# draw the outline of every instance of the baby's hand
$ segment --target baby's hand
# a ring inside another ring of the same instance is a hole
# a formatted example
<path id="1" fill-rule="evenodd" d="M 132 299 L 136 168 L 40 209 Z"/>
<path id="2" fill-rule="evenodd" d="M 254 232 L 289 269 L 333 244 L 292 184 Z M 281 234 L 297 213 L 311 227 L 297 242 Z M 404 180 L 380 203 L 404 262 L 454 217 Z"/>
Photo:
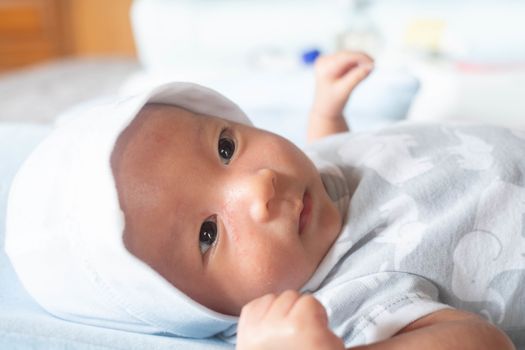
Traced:
<path id="1" fill-rule="evenodd" d="M 368 76 L 373 66 L 373 60 L 364 53 L 343 52 L 345 51 L 319 57 L 315 64 L 316 90 L 314 104 L 314 110 L 318 110 L 325 118 L 337 118 L 341 116 L 345 105 L 352 91 L 362 80 Z"/>
<path id="2" fill-rule="evenodd" d="M 327 315 L 322 305 L 312 295 L 302 295 L 295 291 L 287 291 L 279 295 L 269 294 L 254 300 L 243 307 L 241 314 L 238 329 L 237 350 L 297 349 L 336 350 L 344 349 L 343 343 L 328 327 Z"/>

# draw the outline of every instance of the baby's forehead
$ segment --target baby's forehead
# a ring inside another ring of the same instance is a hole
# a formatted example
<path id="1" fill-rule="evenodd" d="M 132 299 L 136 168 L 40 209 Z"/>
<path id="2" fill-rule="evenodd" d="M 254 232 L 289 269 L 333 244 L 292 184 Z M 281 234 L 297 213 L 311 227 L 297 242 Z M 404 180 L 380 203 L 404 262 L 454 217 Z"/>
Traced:
<path id="1" fill-rule="evenodd" d="M 122 130 L 116 141 L 113 153 L 119 154 L 130 145 L 139 141 L 145 141 L 150 139 L 161 132 L 168 132 L 173 128 L 182 127 L 182 119 L 195 119 L 195 123 L 199 123 L 199 115 L 186 109 L 173 105 L 157 103 L 149 103 L 143 106 L 127 127 Z M 173 127 L 169 129 L 165 127 L 169 125 Z"/>
<path id="2" fill-rule="evenodd" d="M 116 140 L 111 157 L 111 161 L 114 172 L 116 167 L 133 154 L 132 158 L 136 158 L 141 153 L 141 151 L 150 147 L 152 142 L 160 142 L 163 138 L 161 133 L 167 133 L 166 125 L 170 124 L 176 127 L 180 120 L 180 116 L 185 115 L 191 118 L 197 118 L 190 112 L 177 106 L 155 103 L 149 103 L 143 106 L 127 127 L 123 129 Z"/>
<path id="3" fill-rule="evenodd" d="M 174 145 L 186 149 L 189 144 L 193 146 L 188 150 L 199 156 L 199 149 L 206 146 L 206 140 L 211 140 L 217 135 L 213 132 L 219 124 L 240 125 L 228 118 L 197 113 L 176 105 L 157 103 L 148 103 L 140 110 L 132 121 L 121 133 L 116 140 L 111 157 L 112 168 L 114 173 L 118 172 L 122 164 L 129 164 L 133 162 L 153 164 L 155 158 L 159 158 Z M 252 128 L 252 125 L 242 124 L 242 126 Z"/>
<path id="4" fill-rule="evenodd" d="M 120 192 L 122 182 L 127 184 L 132 177 L 134 183 L 161 177 L 168 171 L 177 164 L 177 168 L 181 168 L 181 164 L 187 162 L 197 162 L 209 156 L 212 152 L 213 144 L 222 123 L 226 119 L 199 114 L 177 106 L 164 104 L 152 103 L 144 106 L 134 119 L 121 133 L 115 143 L 111 156 L 111 167 Z"/>

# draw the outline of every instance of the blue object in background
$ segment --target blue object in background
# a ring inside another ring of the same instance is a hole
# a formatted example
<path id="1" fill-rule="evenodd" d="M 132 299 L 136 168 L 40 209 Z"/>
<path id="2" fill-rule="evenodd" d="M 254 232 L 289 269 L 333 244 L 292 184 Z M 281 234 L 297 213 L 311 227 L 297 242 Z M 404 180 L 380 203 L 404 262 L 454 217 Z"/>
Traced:
<path id="1" fill-rule="evenodd" d="M 353 131 L 363 131 L 389 125 L 405 119 L 411 107 L 413 100 L 420 88 L 420 82 L 416 77 L 407 71 L 398 69 L 375 68 L 369 76 L 360 84 L 355 88 L 345 109 L 345 115 L 349 122 L 350 126 Z"/>
<path id="2" fill-rule="evenodd" d="M 304 50 L 301 56 L 302 60 L 303 63 L 307 65 L 311 65 L 315 63 L 316 59 L 321 55 L 321 51 L 319 49 L 313 48 L 315 49 Z"/>

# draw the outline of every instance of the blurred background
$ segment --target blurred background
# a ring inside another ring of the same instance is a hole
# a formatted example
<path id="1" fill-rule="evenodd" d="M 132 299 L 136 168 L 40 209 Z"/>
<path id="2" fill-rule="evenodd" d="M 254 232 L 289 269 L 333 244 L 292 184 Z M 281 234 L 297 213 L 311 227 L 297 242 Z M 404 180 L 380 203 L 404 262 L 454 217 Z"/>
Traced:
<path id="1" fill-rule="evenodd" d="M 525 128 L 525 1 L 517 0 L 190 0 L 0 0 L 0 122 L 50 123 L 81 106 L 123 94 L 134 93 L 151 85 L 172 80 L 194 81 L 219 90 L 237 102 L 254 120 L 256 125 L 281 133 L 301 145 L 305 142 L 306 117 L 313 93 L 312 63 L 319 54 L 345 50 L 365 51 L 376 59 L 376 69 L 351 97 L 346 114 L 354 130 L 367 130 L 406 119 L 421 121 L 477 121 Z"/>

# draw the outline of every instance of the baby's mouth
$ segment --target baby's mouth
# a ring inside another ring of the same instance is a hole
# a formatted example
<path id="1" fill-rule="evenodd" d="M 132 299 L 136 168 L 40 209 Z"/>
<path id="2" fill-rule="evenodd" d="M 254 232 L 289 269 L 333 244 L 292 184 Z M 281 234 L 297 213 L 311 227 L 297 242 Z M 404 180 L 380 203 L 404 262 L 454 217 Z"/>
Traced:
<path id="1" fill-rule="evenodd" d="M 301 236 L 310 220 L 311 215 L 312 203 L 312 199 L 310 195 L 307 191 L 304 192 L 302 203 L 303 201 L 303 208 L 300 214 L 299 219 L 299 236 L 300 234 Z"/>

